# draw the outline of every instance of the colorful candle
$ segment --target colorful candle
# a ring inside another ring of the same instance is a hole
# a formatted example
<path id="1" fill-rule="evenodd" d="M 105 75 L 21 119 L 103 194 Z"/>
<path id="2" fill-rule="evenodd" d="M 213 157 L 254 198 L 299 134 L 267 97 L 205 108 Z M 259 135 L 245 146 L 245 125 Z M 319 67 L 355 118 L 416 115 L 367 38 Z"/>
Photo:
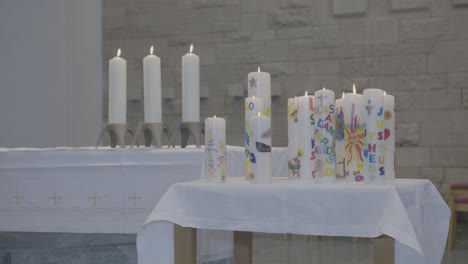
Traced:
<path id="1" fill-rule="evenodd" d="M 263 115 L 259 112 L 256 116 L 250 118 L 250 127 L 252 132 L 252 136 L 250 140 L 251 161 L 250 165 L 251 169 L 251 172 L 249 176 L 251 183 L 271 183 L 272 179 L 272 169 L 271 138 L 271 121 L 269 117 Z"/>
<path id="2" fill-rule="evenodd" d="M 143 60 L 144 91 L 144 119 L 145 123 L 162 123 L 162 112 L 161 89 L 161 67 L 160 58 L 153 54 L 154 49 L 151 45 L 150 51 L 150 55 L 146 56 Z"/>
<path id="3" fill-rule="evenodd" d="M 287 108 L 288 132 L 288 178 L 296 180 L 299 179 L 299 166 L 298 145 L 297 141 L 298 135 L 298 101 L 297 97 L 288 99 Z"/>
<path id="4" fill-rule="evenodd" d="M 215 116 L 212 118 L 207 118 L 205 121 L 205 181 L 208 182 L 220 183 L 226 181 L 227 174 L 226 141 L 226 122 L 224 118 L 218 118 Z"/>
<path id="5" fill-rule="evenodd" d="M 353 93 L 346 93 L 344 100 L 344 106 L 343 113 L 344 111 L 345 148 L 345 178 L 347 181 L 358 182 L 364 182 L 364 177 L 363 173 L 364 165 L 363 149 L 364 145 L 363 101 L 363 96 L 356 93 L 355 87 L 353 84 Z"/>
<path id="6" fill-rule="evenodd" d="M 314 181 L 313 172 L 315 168 L 315 159 L 316 153 L 312 153 L 315 147 L 314 136 L 315 119 L 314 114 L 314 97 L 308 95 L 306 91 L 305 94 L 306 95 L 298 97 L 298 133 L 297 141 L 298 149 L 298 162 L 297 166 L 299 167 L 299 179 L 305 181 Z"/>
<path id="7" fill-rule="evenodd" d="M 127 63 L 126 60 L 120 57 L 121 53 L 121 49 L 118 49 L 116 57 L 112 58 L 109 62 L 109 103 L 108 122 L 112 124 L 126 124 L 126 86 L 127 78 L 126 67 Z"/>
<path id="8" fill-rule="evenodd" d="M 335 93 L 332 91 L 324 88 L 321 90 L 316 91 L 314 96 L 315 102 L 314 106 L 315 118 L 315 128 L 314 132 L 315 140 L 315 153 L 317 153 L 316 165 L 313 174 L 317 183 L 335 183 L 336 179 L 335 170 L 335 157 L 334 144 L 335 122 Z"/>
<path id="9" fill-rule="evenodd" d="M 258 97 L 253 96 L 246 98 L 245 103 L 245 129 L 244 133 L 245 139 L 245 179 L 249 181 L 249 176 L 251 172 L 250 168 L 251 160 L 253 160 L 253 157 L 251 157 L 251 152 L 250 148 L 252 147 L 250 139 L 252 138 L 252 131 L 250 127 L 250 118 L 254 117 L 259 112 L 263 112 L 263 99 Z"/>
<path id="10" fill-rule="evenodd" d="M 336 100 L 335 103 L 335 157 L 336 163 L 335 170 L 337 179 L 344 179 L 345 165 L 345 155 L 344 124 L 344 111 L 343 113 L 344 98 L 345 94 L 343 93 L 342 98 Z"/>
<path id="11" fill-rule="evenodd" d="M 264 99 L 264 108 L 262 114 L 270 118 L 271 112 L 271 78 L 269 73 L 261 71 L 259 66 L 257 72 L 252 72 L 248 74 L 248 96 L 250 97 L 255 96 Z"/>
<path id="12" fill-rule="evenodd" d="M 385 144 L 384 142 L 385 148 L 385 180 L 395 180 L 395 162 L 394 164 L 395 158 L 395 107 L 394 96 L 388 95 L 384 93 L 384 124 L 385 128 L 384 132 Z"/>
<path id="13" fill-rule="evenodd" d="M 200 122 L 200 74 L 199 76 L 200 61 L 199 57 L 193 53 L 193 45 L 191 45 L 189 53 L 185 54 L 182 58 L 182 122 Z"/>

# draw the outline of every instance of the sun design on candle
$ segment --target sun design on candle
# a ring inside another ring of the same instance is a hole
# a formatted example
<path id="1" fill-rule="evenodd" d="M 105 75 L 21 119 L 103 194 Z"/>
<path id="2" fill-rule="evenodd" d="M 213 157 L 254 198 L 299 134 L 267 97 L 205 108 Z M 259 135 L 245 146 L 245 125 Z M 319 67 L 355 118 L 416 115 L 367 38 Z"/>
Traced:
<path id="1" fill-rule="evenodd" d="M 351 119 L 350 123 L 349 120 L 345 120 L 345 124 L 350 124 L 345 126 L 344 130 L 345 136 L 345 152 L 348 154 L 346 162 L 348 165 L 352 162 L 363 162 L 363 158 L 362 154 L 364 141 L 364 132 L 362 127 L 360 124 L 360 120 L 356 114 L 355 116 L 355 106 L 356 105 L 352 104 Z"/>

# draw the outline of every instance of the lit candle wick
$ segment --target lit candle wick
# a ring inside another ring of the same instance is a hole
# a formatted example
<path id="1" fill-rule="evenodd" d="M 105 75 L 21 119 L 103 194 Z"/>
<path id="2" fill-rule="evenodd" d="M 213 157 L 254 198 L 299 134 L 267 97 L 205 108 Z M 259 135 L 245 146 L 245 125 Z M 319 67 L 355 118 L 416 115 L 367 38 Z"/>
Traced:
<path id="1" fill-rule="evenodd" d="M 255 99 L 255 95 L 253 95 L 253 99 Z"/>
<path id="2" fill-rule="evenodd" d="M 194 52 L 193 51 L 193 44 L 191 44 L 190 49 L 190 53 Z"/>
<path id="3" fill-rule="evenodd" d="M 308 94 L 306 90 L 305 92 L 305 96 L 308 96 Z"/>
<path id="4" fill-rule="evenodd" d="M 119 48 L 117 52 L 117 57 L 120 57 L 121 53 L 121 49 Z"/>
<path id="5" fill-rule="evenodd" d="M 150 49 L 150 54 L 153 55 L 154 49 L 154 48 L 152 45 Z"/>
<path id="6" fill-rule="evenodd" d="M 259 111 L 257 116 L 261 116 L 261 113 Z"/>
<path id="7" fill-rule="evenodd" d="M 353 86 L 353 94 L 356 94 L 356 88 L 354 83 Z"/>
<path id="8" fill-rule="evenodd" d="M 323 87 L 323 90 L 325 90 L 325 87 Z"/>
<path id="9" fill-rule="evenodd" d="M 258 72 L 261 72 L 261 69 L 259 65 L 258 68 Z"/>
<path id="10" fill-rule="evenodd" d="M 386 91 L 384 91 L 384 95 L 386 95 Z"/>
<path id="11" fill-rule="evenodd" d="M 216 115 L 214 115 L 214 118 L 216 118 Z"/>
<path id="12" fill-rule="evenodd" d="M 346 97 L 345 96 L 345 92 L 342 93 L 342 98 Z"/>

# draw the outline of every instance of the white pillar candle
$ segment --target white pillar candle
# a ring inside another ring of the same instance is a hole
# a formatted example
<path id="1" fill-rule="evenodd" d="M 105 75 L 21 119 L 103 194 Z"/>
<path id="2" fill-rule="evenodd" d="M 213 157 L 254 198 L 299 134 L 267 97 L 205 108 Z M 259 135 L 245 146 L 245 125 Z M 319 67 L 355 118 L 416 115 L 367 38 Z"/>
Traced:
<path id="1" fill-rule="evenodd" d="M 264 101 L 264 108 L 262 113 L 266 116 L 270 117 L 271 113 L 271 78 L 269 73 L 261 71 L 259 66 L 257 72 L 252 72 L 248 74 L 248 96 L 250 97 L 254 96 L 262 98 Z"/>
<path id="2" fill-rule="evenodd" d="M 298 146 L 298 142 L 297 144 L 298 136 L 298 101 L 297 97 L 293 98 L 289 98 L 287 108 L 288 132 L 288 178 L 295 180 L 299 179 L 299 167 Z"/>
<path id="3" fill-rule="evenodd" d="M 384 101 L 384 95 L 383 91 L 379 89 L 370 88 L 364 90 L 363 94 L 364 98 L 364 114 L 365 126 L 364 149 L 364 168 L 365 182 L 369 184 L 383 184 L 385 179 L 384 168 L 384 138 L 383 134 L 384 130 L 384 119 L 383 115 Z"/>
<path id="4" fill-rule="evenodd" d="M 395 178 L 395 144 L 395 107 L 394 96 L 384 94 L 384 124 L 385 128 L 384 132 L 385 144 L 384 142 L 385 148 L 385 180 L 394 180 Z"/>
<path id="5" fill-rule="evenodd" d="M 344 179 L 345 165 L 345 155 L 344 124 L 344 114 L 343 110 L 344 102 L 344 91 L 342 97 L 342 98 L 336 100 L 335 103 L 335 157 L 336 163 L 335 170 L 337 179 Z"/>
<path id="6" fill-rule="evenodd" d="M 226 122 L 224 118 L 218 118 L 215 116 L 212 118 L 207 118 L 205 121 L 205 182 L 211 182 L 220 183 L 226 181 L 227 174 L 227 170 L 226 143 Z"/>
<path id="7" fill-rule="evenodd" d="M 250 127 L 250 119 L 258 113 L 263 111 L 263 99 L 258 97 L 253 96 L 246 98 L 245 103 L 245 134 L 244 132 L 245 140 L 245 179 L 249 181 L 249 176 L 251 172 L 250 167 L 252 157 L 251 156 L 251 148 L 256 146 L 251 144 L 250 140 L 252 136 L 252 131 Z"/>
<path id="8" fill-rule="evenodd" d="M 344 105 L 345 135 L 345 178 L 347 181 L 358 182 L 364 182 L 364 177 L 363 172 L 364 166 L 363 147 L 364 139 L 363 106 L 363 96 L 356 93 L 355 87 L 353 87 L 353 93 L 346 93 L 344 100 Z"/>
<path id="9" fill-rule="evenodd" d="M 299 179 L 305 181 L 314 181 L 314 177 L 313 173 L 315 166 L 316 153 L 313 151 L 315 146 L 314 139 L 314 129 L 315 125 L 314 110 L 314 97 L 307 95 L 307 91 L 304 96 L 298 97 L 298 136 L 297 141 L 298 147 L 299 175 Z"/>
<path id="10" fill-rule="evenodd" d="M 117 56 L 113 58 L 109 61 L 109 103 L 108 122 L 112 124 L 126 124 L 126 84 L 127 80 L 126 65 L 126 60 L 120 57 L 121 51 L 122 50 L 118 49 Z"/>
<path id="11" fill-rule="evenodd" d="M 144 119 L 145 123 L 162 123 L 162 112 L 161 89 L 161 67 L 160 58 L 153 54 L 153 46 L 151 46 L 150 55 L 146 56 L 143 60 L 144 89 Z"/>
<path id="12" fill-rule="evenodd" d="M 335 157 L 334 144 L 335 122 L 335 93 L 328 89 L 323 88 L 323 90 L 316 91 L 314 95 L 315 102 L 314 106 L 315 118 L 315 130 L 314 134 L 315 138 L 315 146 L 316 150 L 313 152 L 317 153 L 316 164 L 314 174 L 317 183 L 335 183 L 336 179 L 335 170 Z"/>
<path id="13" fill-rule="evenodd" d="M 259 112 L 256 116 L 250 118 L 250 127 L 252 131 L 252 136 L 250 140 L 251 149 L 251 172 L 249 176 L 251 183 L 271 183 L 272 179 L 272 175 L 271 134 L 271 122 L 270 118 L 263 115 Z"/>
<path id="14" fill-rule="evenodd" d="M 196 54 L 192 53 L 193 49 L 193 45 L 191 45 L 189 53 L 185 54 L 182 58 L 182 122 L 200 122 L 200 77 L 199 70 L 200 66 L 199 58 Z"/>

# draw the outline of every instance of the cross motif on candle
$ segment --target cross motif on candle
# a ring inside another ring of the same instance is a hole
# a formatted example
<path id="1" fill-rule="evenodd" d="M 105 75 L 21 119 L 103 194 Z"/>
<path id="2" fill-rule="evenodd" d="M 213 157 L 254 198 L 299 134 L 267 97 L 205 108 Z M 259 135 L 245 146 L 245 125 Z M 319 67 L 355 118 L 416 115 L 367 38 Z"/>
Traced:
<path id="1" fill-rule="evenodd" d="M 20 201 L 20 200 L 24 198 L 24 196 L 20 196 L 19 193 L 18 189 L 17 191 L 16 189 L 16 195 L 12 197 L 16 199 L 17 207 L 19 207 Z"/>
<path id="2" fill-rule="evenodd" d="M 136 196 L 136 194 L 134 190 L 133 192 L 133 196 L 128 197 L 128 199 L 133 200 L 133 207 L 136 207 L 136 200 L 139 199 L 143 199 L 140 197 Z"/>
<path id="3" fill-rule="evenodd" d="M 326 99 L 327 97 L 328 96 L 323 96 L 323 94 L 319 94 L 321 95 L 316 98 L 320 99 L 320 106 L 323 107 L 323 99 Z"/>
<path id="4" fill-rule="evenodd" d="M 249 80 L 250 88 L 255 87 L 257 87 L 257 80 L 253 77 Z"/>
<path id="5" fill-rule="evenodd" d="M 54 201 L 54 206 L 56 206 L 57 199 L 58 200 L 62 198 L 62 196 L 57 196 L 56 191 L 55 189 L 54 191 L 54 195 L 47 198 L 55 200 Z"/>
<path id="6" fill-rule="evenodd" d="M 96 196 L 96 192 L 94 192 L 93 196 L 87 198 L 94 201 L 93 202 L 94 206 L 96 206 L 96 201 L 97 199 L 101 199 L 101 197 Z"/>
<path id="7" fill-rule="evenodd" d="M 371 115 L 372 111 L 372 110 L 374 106 L 371 105 L 371 100 L 368 100 L 368 105 L 365 106 L 366 109 L 368 113 L 368 115 Z"/>

